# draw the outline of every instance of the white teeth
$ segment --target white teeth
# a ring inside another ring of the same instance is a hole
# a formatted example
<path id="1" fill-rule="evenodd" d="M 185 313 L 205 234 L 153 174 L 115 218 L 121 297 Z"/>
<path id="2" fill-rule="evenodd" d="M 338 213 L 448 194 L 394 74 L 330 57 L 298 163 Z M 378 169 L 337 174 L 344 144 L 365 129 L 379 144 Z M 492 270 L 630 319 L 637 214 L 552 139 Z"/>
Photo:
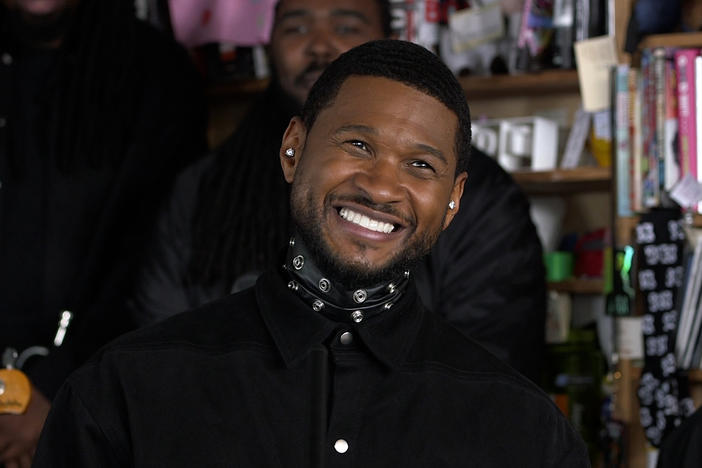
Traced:
<path id="1" fill-rule="evenodd" d="M 348 221 L 361 226 L 367 229 L 378 232 L 389 233 L 394 230 L 393 224 L 384 222 L 370 218 L 364 215 L 362 215 L 344 207 L 340 209 L 339 213 L 341 217 Z"/>

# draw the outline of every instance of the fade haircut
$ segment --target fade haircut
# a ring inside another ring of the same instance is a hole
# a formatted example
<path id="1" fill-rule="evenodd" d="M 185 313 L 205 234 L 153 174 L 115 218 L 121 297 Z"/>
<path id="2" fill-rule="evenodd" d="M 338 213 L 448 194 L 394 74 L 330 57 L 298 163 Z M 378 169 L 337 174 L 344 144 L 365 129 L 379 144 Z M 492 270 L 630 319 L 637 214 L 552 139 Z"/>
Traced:
<path id="1" fill-rule="evenodd" d="M 455 152 L 457 157 L 456 174 L 466 171 L 470 154 L 471 128 L 469 108 L 462 88 L 453 74 L 434 53 L 421 46 L 409 42 L 397 40 L 378 40 L 365 43 L 352 49 L 341 55 L 329 65 L 313 86 L 303 107 L 301 117 L 307 129 L 311 129 L 319 113 L 332 104 L 344 82 L 351 76 L 367 76 L 382 77 L 399 82 L 418 90 L 440 101 L 457 116 L 458 122 L 455 140 Z"/>
<path id="2" fill-rule="evenodd" d="M 377 5 L 379 9 L 382 30 L 383 30 L 384 37 L 389 38 L 395 33 L 392 27 L 392 18 L 393 20 L 391 9 L 390 0 L 376 0 Z M 280 0 L 276 2 L 274 13 L 274 18 L 277 19 L 279 10 L 281 3 L 285 0 Z"/>

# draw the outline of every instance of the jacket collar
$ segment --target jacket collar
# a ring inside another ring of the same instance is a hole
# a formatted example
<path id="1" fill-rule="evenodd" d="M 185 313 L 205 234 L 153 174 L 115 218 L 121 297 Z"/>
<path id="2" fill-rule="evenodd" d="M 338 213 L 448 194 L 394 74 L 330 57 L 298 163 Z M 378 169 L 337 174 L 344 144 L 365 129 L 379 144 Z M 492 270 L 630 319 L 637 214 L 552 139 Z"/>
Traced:
<path id="1" fill-rule="evenodd" d="M 314 310 L 294 291 L 288 287 L 289 280 L 286 272 L 267 272 L 258 279 L 255 289 L 261 315 L 287 367 L 294 367 L 315 347 L 328 344 L 336 335 L 344 331 L 351 331 L 357 337 L 368 352 L 388 367 L 395 368 L 404 362 L 410 348 L 415 342 L 424 311 L 420 303 L 412 281 L 408 280 L 405 291 L 392 307 L 379 313 L 369 314 L 357 322 L 349 314 L 325 314 Z"/>

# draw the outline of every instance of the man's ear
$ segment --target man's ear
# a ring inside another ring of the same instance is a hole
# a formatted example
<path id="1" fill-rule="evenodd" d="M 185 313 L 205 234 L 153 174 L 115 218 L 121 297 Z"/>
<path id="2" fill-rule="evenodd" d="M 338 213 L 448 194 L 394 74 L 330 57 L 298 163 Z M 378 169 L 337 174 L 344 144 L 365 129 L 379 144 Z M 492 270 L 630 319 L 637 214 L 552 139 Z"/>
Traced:
<path id="1" fill-rule="evenodd" d="M 445 217 L 444 222 L 443 229 L 447 228 L 459 210 L 460 206 L 460 202 L 467 177 L 467 172 L 461 172 L 456 176 L 451 193 L 450 204 Z M 451 208 L 451 203 L 454 206 Z"/>
<path id="2" fill-rule="evenodd" d="M 279 152 L 279 156 L 285 179 L 289 183 L 293 182 L 295 173 L 301 157 L 306 138 L 306 130 L 302 120 L 296 116 L 291 119 L 287 128 L 284 134 Z"/>

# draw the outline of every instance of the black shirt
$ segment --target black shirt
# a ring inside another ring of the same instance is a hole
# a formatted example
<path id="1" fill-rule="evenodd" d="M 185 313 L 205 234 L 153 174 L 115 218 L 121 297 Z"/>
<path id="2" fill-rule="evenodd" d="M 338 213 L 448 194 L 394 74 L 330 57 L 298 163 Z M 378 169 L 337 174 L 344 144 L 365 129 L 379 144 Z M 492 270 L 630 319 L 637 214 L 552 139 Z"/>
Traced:
<path id="1" fill-rule="evenodd" d="M 81 154 L 76 165 L 60 168 L 57 143 L 52 132 L 58 121 L 69 117 L 56 114 L 58 98 L 69 92 L 58 86 L 59 71 L 66 74 L 71 62 L 62 49 L 41 49 L 8 40 L 4 33 L 6 11 L 0 5 L 0 353 L 8 346 L 21 351 L 38 345 L 52 350 L 48 357 L 30 359 L 23 368 L 35 386 L 50 399 L 66 376 L 100 347 L 126 329 L 134 328 L 124 307 L 125 297 L 131 295 L 134 272 L 144 251 L 162 198 L 169 193 L 175 174 L 206 151 L 206 109 L 199 78 L 184 49 L 145 23 L 137 22 L 135 39 L 139 44 L 133 63 L 139 78 L 129 96 L 114 94 L 112 100 L 134 99 L 137 104 L 132 115 L 118 115 L 131 128 L 129 137 L 121 141 L 119 161 L 90 164 L 89 154 Z M 53 343 L 63 309 L 75 313 L 62 347 L 54 348 Z M 104 123 L 105 116 L 95 115 L 95 121 Z"/>
<path id="2" fill-rule="evenodd" d="M 416 270 L 417 287 L 424 305 L 527 376 L 539 381 L 543 354 L 546 307 L 546 287 L 541 245 L 535 227 L 530 218 L 528 200 L 517 184 L 494 160 L 473 148 L 460 208 L 449 227 L 443 232 L 431 253 Z M 144 325 L 201 305 L 252 284 L 259 273 L 278 264 L 262 265 L 259 251 L 230 261 L 249 264 L 248 273 L 241 275 L 231 284 L 225 280 L 209 285 L 191 274 L 190 263 L 200 254 L 195 251 L 193 224 L 202 210 L 212 209 L 200 200 L 204 184 L 209 184 L 213 173 L 225 170 L 219 159 L 224 155 L 231 161 L 244 161 L 252 167 L 241 167 L 257 185 L 249 188 L 265 200 L 266 212 L 272 219 L 286 219 L 287 195 L 281 195 L 276 203 L 269 198 L 287 191 L 278 157 L 281 136 L 289 119 L 283 119 L 282 128 L 277 128 L 281 116 L 289 113 L 273 87 L 262 98 L 244 119 L 244 123 L 218 152 L 191 166 L 179 176 L 169 202 L 160 217 L 152 245 L 144 259 L 131 306 L 137 323 Z M 262 227 L 246 223 L 255 236 L 271 238 L 275 246 L 283 245 L 290 233 L 276 226 Z M 230 201 L 239 213 L 245 204 L 261 205 L 258 201 L 233 196 Z M 229 221 L 222 219 L 222 231 Z"/>
<path id="3" fill-rule="evenodd" d="M 102 351 L 69 379 L 55 399 L 35 459 L 35 467 L 90 467 L 135 466 L 139 467 L 248 466 L 267 467 L 310 466 L 316 447 L 321 447 L 326 466 L 411 467 L 477 466 L 482 467 L 589 467 L 584 443 L 549 398 L 536 386 L 420 305 L 413 285 L 391 309 L 355 324 L 349 317 L 331 317 L 315 312 L 286 287 L 287 280 L 272 272 L 262 276 L 253 288 L 130 334 Z M 320 446 L 312 443 L 320 413 L 325 425 Z M 315 366 L 320 348 L 329 352 L 322 374 Z"/>

